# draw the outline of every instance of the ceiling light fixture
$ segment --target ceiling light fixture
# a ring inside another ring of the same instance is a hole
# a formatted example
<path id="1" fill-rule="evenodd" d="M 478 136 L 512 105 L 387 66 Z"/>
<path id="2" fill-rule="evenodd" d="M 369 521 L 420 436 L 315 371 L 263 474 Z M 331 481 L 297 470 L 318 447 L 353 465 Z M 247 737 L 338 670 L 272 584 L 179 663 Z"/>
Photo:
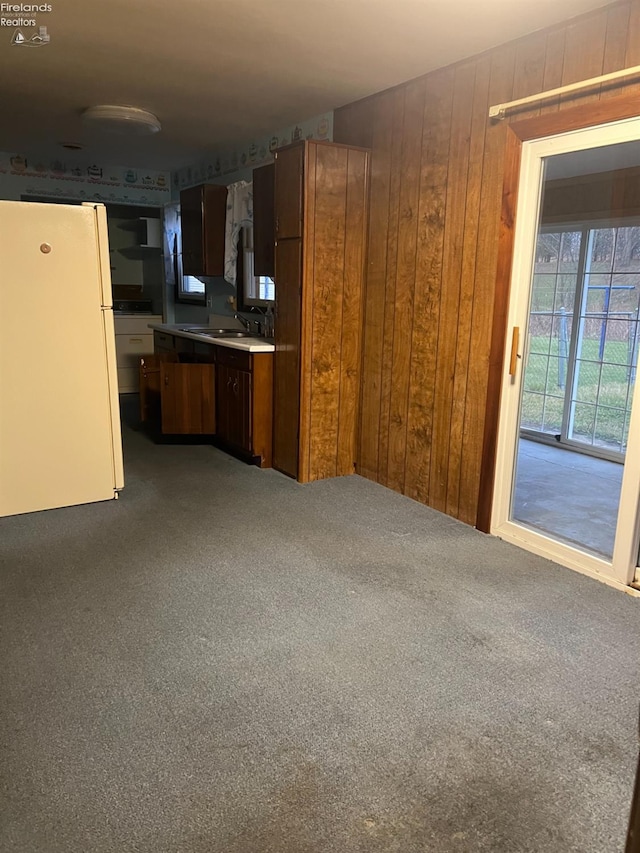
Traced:
<path id="1" fill-rule="evenodd" d="M 82 114 L 82 118 L 86 123 L 100 128 L 108 132 L 135 135 L 148 135 L 156 133 L 161 130 L 161 123 L 155 115 L 143 109 L 128 106 L 106 105 L 97 105 L 87 108 Z"/>

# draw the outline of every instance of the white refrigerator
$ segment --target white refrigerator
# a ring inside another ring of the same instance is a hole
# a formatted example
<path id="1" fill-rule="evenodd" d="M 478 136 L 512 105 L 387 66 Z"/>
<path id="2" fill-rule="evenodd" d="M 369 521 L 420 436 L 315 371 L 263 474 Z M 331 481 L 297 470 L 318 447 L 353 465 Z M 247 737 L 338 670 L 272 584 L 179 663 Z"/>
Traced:
<path id="1" fill-rule="evenodd" d="M 69 205 L 0 201 L 0 517 L 116 498 L 124 483 L 106 210 L 101 204 Z"/>

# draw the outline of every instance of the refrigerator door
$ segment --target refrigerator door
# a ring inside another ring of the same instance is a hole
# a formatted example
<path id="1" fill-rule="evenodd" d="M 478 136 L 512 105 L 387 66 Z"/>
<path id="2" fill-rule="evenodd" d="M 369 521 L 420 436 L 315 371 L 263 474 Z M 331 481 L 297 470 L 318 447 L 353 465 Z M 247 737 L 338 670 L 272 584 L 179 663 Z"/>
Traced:
<path id="1" fill-rule="evenodd" d="M 0 201 L 0 515 L 9 515 L 114 498 L 117 466 L 115 446 L 119 444 L 119 432 L 114 436 L 114 378 L 115 360 L 108 347 L 113 345 L 113 325 L 104 320 L 102 262 L 94 207 Z"/>
<path id="2" fill-rule="evenodd" d="M 117 363 L 117 358 L 115 338 L 115 326 L 113 312 L 110 308 L 103 308 L 102 313 L 105 348 L 107 361 L 109 392 L 109 401 L 111 422 L 114 484 L 116 490 L 122 489 L 124 485 L 123 456 L 122 450 Z"/>
<path id="3" fill-rule="evenodd" d="M 85 206 L 92 207 L 95 211 L 96 236 L 98 249 L 101 293 L 101 301 L 103 312 L 104 338 L 107 361 L 111 419 L 114 474 L 114 483 L 116 490 L 122 489 L 124 485 L 123 458 L 122 450 L 117 363 L 117 357 L 115 341 L 115 326 L 112 308 L 113 304 L 107 218 L 105 205 L 84 203 Z"/>

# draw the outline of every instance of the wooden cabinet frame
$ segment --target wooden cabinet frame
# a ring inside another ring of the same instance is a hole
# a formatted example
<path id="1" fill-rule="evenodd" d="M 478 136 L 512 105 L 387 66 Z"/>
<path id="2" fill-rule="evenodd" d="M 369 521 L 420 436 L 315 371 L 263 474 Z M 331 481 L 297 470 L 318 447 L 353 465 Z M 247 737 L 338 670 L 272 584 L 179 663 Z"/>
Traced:
<path id="1" fill-rule="evenodd" d="M 274 467 L 304 482 L 354 473 L 359 412 L 364 271 L 367 240 L 368 212 L 369 151 L 361 147 L 309 140 L 276 151 L 276 299 L 274 421 Z"/>

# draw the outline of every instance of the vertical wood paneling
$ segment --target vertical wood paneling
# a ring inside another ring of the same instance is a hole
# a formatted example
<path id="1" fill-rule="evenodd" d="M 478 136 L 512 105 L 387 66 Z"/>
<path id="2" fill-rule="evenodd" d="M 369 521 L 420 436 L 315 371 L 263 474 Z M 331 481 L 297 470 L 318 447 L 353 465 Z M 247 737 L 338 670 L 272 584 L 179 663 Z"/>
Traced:
<path id="1" fill-rule="evenodd" d="M 624 67 L 625 61 L 627 32 L 629 32 L 629 25 L 630 9 L 628 4 L 614 6 L 608 10 L 607 16 L 604 55 L 602 73 L 607 74 Z M 612 86 L 608 87 L 604 86 L 601 90 L 601 97 L 610 97 L 619 94 L 619 88 Z"/>
<path id="2" fill-rule="evenodd" d="M 519 44 L 516 52 L 512 92 L 510 97 L 514 99 L 525 97 L 540 91 L 544 88 L 544 80 L 547 69 L 547 33 L 541 33 L 528 39 L 523 44 Z M 540 104 L 535 104 L 527 109 L 518 111 L 518 118 L 530 117 L 540 114 Z"/>
<path id="3" fill-rule="evenodd" d="M 433 437 L 430 480 L 429 503 L 435 508 L 445 512 L 449 461 L 449 438 L 452 414 L 458 323 L 460 300 L 465 211 L 466 207 L 466 187 L 469 163 L 471 120 L 476 65 L 470 63 L 457 67 L 455 77 L 450 148 L 449 153 L 449 179 L 447 191 L 441 301 L 440 305 Z"/>
<path id="4" fill-rule="evenodd" d="M 425 82 L 424 78 L 407 86 L 404 107 L 403 125 L 402 168 L 400 183 L 399 215 L 397 245 L 397 259 L 395 281 L 395 301 L 392 358 L 393 381 L 391 386 L 389 435 L 387 469 L 387 486 L 401 492 L 404 486 L 407 431 L 407 420 L 414 311 L 418 211 L 425 93 Z"/>
<path id="5" fill-rule="evenodd" d="M 463 242 L 460 296 L 454 375 L 451 420 L 449 438 L 446 504 L 446 513 L 457 516 L 459 510 L 463 445 L 470 351 L 472 319 L 474 303 L 476 252 L 478 237 L 485 131 L 488 119 L 488 102 L 490 71 L 490 58 L 486 56 L 477 64 L 471 114 L 471 128 Z M 467 424 L 467 428 L 475 431 L 476 426 Z"/>
<path id="6" fill-rule="evenodd" d="M 566 97 L 516 113 L 506 122 L 487 122 L 486 106 L 640 63 L 640 0 L 629 0 L 522 39 L 337 111 L 334 127 L 335 141 L 372 146 L 372 159 L 367 277 L 365 286 L 358 472 L 471 523 L 478 517 L 479 489 L 492 465 L 490 436 L 495 437 L 495 411 L 487 411 L 487 394 L 494 400 L 499 384 L 510 270 L 505 264 L 498 268 L 499 246 L 512 239 L 516 186 L 508 186 L 506 207 L 502 198 L 505 163 L 516 164 L 520 149 L 509 136 L 508 122 L 566 110 L 591 101 L 620 94 L 620 87 Z M 419 135 L 418 92 L 424 91 L 423 128 Z M 623 91 L 640 93 L 640 84 L 626 84 Z M 487 521 L 486 489 L 482 510 Z M 500 334 L 491 337 L 494 321 Z M 504 210 L 509 221 L 500 222 Z"/>
<path id="7" fill-rule="evenodd" d="M 629 68 L 640 64 L 640 4 L 637 0 L 633 0 L 629 5 L 629 15 L 624 66 Z M 636 80 L 635 82 L 627 84 L 625 88 L 625 93 L 636 96 L 640 96 L 640 80 Z"/>
<path id="8" fill-rule="evenodd" d="M 549 32 L 547 36 L 543 82 L 541 91 L 546 91 L 560 87 L 562 83 L 566 32 L 564 28 Z M 540 114 L 559 111 L 560 105 L 560 97 L 544 102 L 540 108 Z"/>
<path id="9" fill-rule="evenodd" d="M 607 22 L 607 14 L 606 10 L 581 19 L 568 26 L 566 35 L 562 85 L 597 76 L 602 73 Z M 599 98 L 599 93 L 597 89 L 587 90 L 587 94 L 577 94 L 561 96 L 561 104 L 584 104 Z"/>
<path id="10" fill-rule="evenodd" d="M 316 185 L 314 243 L 315 268 L 323 272 L 313 280 L 313 315 L 311 371 L 310 431 L 313 438 L 310 449 L 310 476 L 312 480 L 336 476 L 337 468 L 340 394 L 340 374 L 342 330 L 342 310 L 344 283 L 345 229 L 347 186 L 347 149 L 328 146 L 309 146 L 316 149 Z"/>
<path id="11" fill-rule="evenodd" d="M 392 134 L 390 163 L 391 164 L 389 194 L 388 225 L 386 253 L 385 302 L 383 321 L 382 364 L 380 402 L 380 425 L 378 456 L 378 478 L 383 484 L 388 485 L 388 456 L 391 396 L 394 378 L 393 371 L 393 342 L 395 326 L 396 276 L 398 253 L 398 238 L 400 203 L 400 185 L 403 167 L 402 156 L 402 133 L 404 116 L 405 88 L 400 88 L 393 93 Z"/>
<path id="12" fill-rule="evenodd" d="M 348 138 L 352 140 L 351 144 L 367 148 L 375 148 L 374 133 L 374 124 L 371 115 L 372 102 L 368 99 L 354 103 L 348 110 L 341 110 L 336 112 L 334 118 L 334 140 Z"/>
<path id="13" fill-rule="evenodd" d="M 299 479 L 306 483 L 310 478 L 311 443 L 309 439 L 311 428 L 311 375 L 306 366 L 311 364 L 313 339 L 313 307 L 314 301 L 313 284 L 315 278 L 316 198 L 316 186 L 317 146 L 310 144 L 305 147 L 304 155 L 303 200 L 303 224 L 304 238 L 302 242 L 302 262 L 303 266 L 302 287 L 300 299 L 301 307 L 300 342 L 300 418 L 299 441 Z"/>
<path id="14" fill-rule="evenodd" d="M 480 215 L 481 226 L 477 242 L 473 317 L 470 342 L 471 358 L 469 369 L 468 387 L 471 392 L 467 394 L 465 405 L 465 428 L 463 434 L 463 464 L 464 480 L 462 484 L 458 517 L 470 524 L 474 523 L 477 514 L 479 486 L 482 468 L 487 390 L 492 377 L 490 371 L 493 322 L 496 298 L 500 303 L 498 307 L 501 312 L 506 309 L 506 301 L 495 285 L 498 259 L 498 245 L 501 221 L 506 125 L 502 123 L 489 123 L 486 131 Z M 489 93 L 490 103 L 508 102 L 513 96 L 514 72 L 517 50 L 511 44 L 492 53 Z M 497 359 L 498 367 L 496 376 L 499 382 L 502 353 L 498 352 Z M 503 282 L 509 277 L 510 269 L 502 272 Z M 493 409 L 490 416 L 498 416 Z"/>
<path id="15" fill-rule="evenodd" d="M 391 167 L 392 124 L 393 114 L 391 93 L 386 93 L 376 99 L 365 102 L 369 108 L 369 115 L 366 123 L 373 127 L 370 178 L 370 204 L 369 229 L 364 306 L 363 369 L 361 382 L 360 425 L 357 460 L 357 469 L 360 474 L 374 480 L 378 479 L 379 461 L 379 437 L 381 429 L 381 406 L 386 275 L 387 271 L 387 239 L 389 231 L 389 211 Z"/>
<path id="16" fill-rule="evenodd" d="M 345 242 L 344 276 L 342 306 L 342 329 L 339 396 L 340 402 L 338 441 L 337 475 L 353 474 L 356 458 L 356 447 L 361 349 L 361 336 L 355 332 L 362 327 L 362 284 L 366 238 L 366 224 L 365 220 L 367 181 L 367 157 L 362 151 L 348 151 L 345 223 L 345 232 L 348 236 Z"/>
<path id="17" fill-rule="evenodd" d="M 454 74 L 451 69 L 426 79 L 423 131 L 423 152 L 420 177 L 416 269 L 416 279 L 410 377 L 410 387 L 405 465 L 405 494 L 424 502 L 428 500 L 430 475 L 439 309 L 441 291 L 449 143 L 449 130 L 452 109 Z"/>

